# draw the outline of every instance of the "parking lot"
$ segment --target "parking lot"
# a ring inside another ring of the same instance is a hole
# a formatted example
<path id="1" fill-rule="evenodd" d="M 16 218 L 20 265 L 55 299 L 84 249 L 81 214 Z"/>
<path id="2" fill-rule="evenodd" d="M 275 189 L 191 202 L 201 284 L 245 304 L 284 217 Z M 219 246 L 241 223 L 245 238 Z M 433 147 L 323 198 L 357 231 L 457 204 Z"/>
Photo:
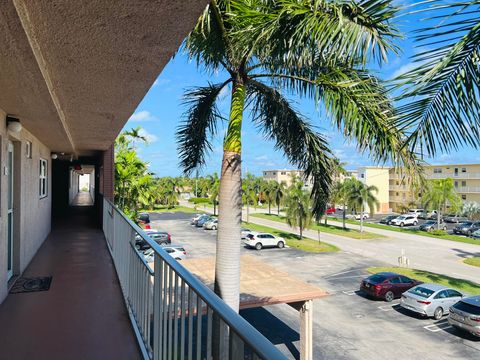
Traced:
<path id="1" fill-rule="evenodd" d="M 257 256 L 267 263 L 291 274 L 306 282 L 316 285 L 329 292 L 330 296 L 314 301 L 314 359 L 376 359 L 408 357 L 425 359 L 480 359 L 480 339 L 460 332 L 449 326 L 446 317 L 438 321 L 422 318 L 399 308 L 399 299 L 391 303 L 366 298 L 357 292 L 360 280 L 366 275 L 364 268 L 371 266 L 380 266 L 385 264 L 347 252 L 316 254 L 305 253 L 292 248 L 255 250 L 247 249 L 242 246 L 242 252 Z M 286 305 L 275 305 L 265 308 L 245 310 L 241 314 L 292 359 L 298 358 L 299 339 L 298 334 L 298 313 Z M 210 231 L 190 225 L 191 214 L 171 213 L 151 214 L 152 227 L 169 231 L 172 236 L 172 244 L 184 245 L 190 258 L 214 256 L 215 250 L 216 231 Z"/>

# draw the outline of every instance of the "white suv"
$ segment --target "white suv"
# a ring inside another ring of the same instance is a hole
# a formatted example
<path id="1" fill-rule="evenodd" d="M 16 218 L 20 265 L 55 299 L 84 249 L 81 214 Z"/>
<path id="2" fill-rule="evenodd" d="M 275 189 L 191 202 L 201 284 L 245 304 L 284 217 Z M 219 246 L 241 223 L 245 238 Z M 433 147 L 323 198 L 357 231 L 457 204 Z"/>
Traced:
<path id="1" fill-rule="evenodd" d="M 392 220 L 391 223 L 392 225 L 396 225 L 402 227 L 407 225 L 411 225 L 415 226 L 418 224 L 418 220 L 416 215 L 410 214 L 405 214 L 407 215 L 402 215 Z"/>
<path id="2" fill-rule="evenodd" d="M 285 244 L 284 239 L 280 237 L 275 237 L 274 235 L 267 233 L 251 233 L 246 235 L 245 244 L 249 247 L 257 249 L 255 250 L 260 250 L 264 247 L 273 247 L 284 248 Z"/>

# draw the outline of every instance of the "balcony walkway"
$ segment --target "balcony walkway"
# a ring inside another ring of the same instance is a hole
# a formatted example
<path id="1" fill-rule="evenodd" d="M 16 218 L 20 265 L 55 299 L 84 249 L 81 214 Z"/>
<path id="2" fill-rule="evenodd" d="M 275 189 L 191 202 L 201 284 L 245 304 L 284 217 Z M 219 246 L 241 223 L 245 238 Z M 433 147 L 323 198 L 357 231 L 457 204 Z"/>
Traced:
<path id="1" fill-rule="evenodd" d="M 90 206 L 94 205 L 93 200 L 89 192 L 79 192 L 75 197 L 72 202 L 72 206 Z"/>
<path id="2" fill-rule="evenodd" d="M 93 208 L 79 207 L 71 209 L 71 213 L 57 223 L 48 238 L 41 247 L 23 275 L 27 277 L 40 276 L 53 276 L 50 291 L 10 294 L 0 306 L 0 359 L 83 359 L 140 359 L 141 355 L 130 322 L 110 255 L 107 249 L 102 231 L 96 226 L 93 217 Z"/>

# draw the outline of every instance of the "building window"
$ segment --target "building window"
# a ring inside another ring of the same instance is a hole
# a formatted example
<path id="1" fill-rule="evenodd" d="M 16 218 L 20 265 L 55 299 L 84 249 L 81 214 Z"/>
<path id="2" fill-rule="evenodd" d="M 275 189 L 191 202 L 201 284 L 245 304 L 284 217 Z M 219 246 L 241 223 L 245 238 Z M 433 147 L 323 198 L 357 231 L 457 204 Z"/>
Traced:
<path id="1" fill-rule="evenodd" d="M 25 149 L 26 153 L 26 157 L 30 159 L 32 158 L 32 143 L 30 141 L 26 141 L 26 145 Z"/>
<path id="2" fill-rule="evenodd" d="M 466 171 L 467 173 L 466 168 L 462 168 L 461 171 L 462 173 L 466 173 Z"/>
<path id="3" fill-rule="evenodd" d="M 396 196 L 399 196 L 399 192 L 396 192 Z"/>
<path id="4" fill-rule="evenodd" d="M 281 175 L 286 175 L 286 172 L 281 172 Z"/>
<path id="5" fill-rule="evenodd" d="M 366 177 L 364 176 L 366 175 L 362 173 L 360 176 L 362 178 Z"/>
<path id="6" fill-rule="evenodd" d="M 40 198 L 46 197 L 47 195 L 47 174 L 48 164 L 47 160 L 41 159 L 39 161 L 39 194 Z"/>
<path id="7" fill-rule="evenodd" d="M 461 185 L 462 187 L 466 187 L 466 181 L 462 181 Z"/>
<path id="8" fill-rule="evenodd" d="M 276 172 L 273 172 L 273 175 L 276 175 Z"/>
<path id="9" fill-rule="evenodd" d="M 466 194 L 462 194 L 461 196 L 462 200 L 466 200 L 467 198 Z"/>
<path id="10" fill-rule="evenodd" d="M 442 169 L 440 168 L 434 168 L 433 172 L 436 174 L 438 173 L 442 173 Z"/>
<path id="11" fill-rule="evenodd" d="M 458 188 L 458 181 L 455 181 L 454 183 L 454 187 L 457 188 Z"/>

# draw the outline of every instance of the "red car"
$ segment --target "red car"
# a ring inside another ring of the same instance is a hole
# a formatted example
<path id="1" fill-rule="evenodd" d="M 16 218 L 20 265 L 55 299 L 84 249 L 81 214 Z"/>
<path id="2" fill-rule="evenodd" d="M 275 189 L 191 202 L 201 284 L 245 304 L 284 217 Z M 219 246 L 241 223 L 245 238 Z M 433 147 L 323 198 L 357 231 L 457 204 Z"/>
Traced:
<path id="1" fill-rule="evenodd" d="M 421 282 L 393 272 L 381 272 L 370 276 L 363 280 L 360 285 L 360 291 L 361 291 L 370 296 L 377 298 L 384 299 L 389 302 L 397 298 L 401 297 L 401 294 L 409 289 L 422 283 Z"/>
<path id="2" fill-rule="evenodd" d="M 336 208 L 331 207 L 333 208 L 329 208 L 326 210 L 326 214 L 328 215 L 337 213 L 336 212 Z"/>

